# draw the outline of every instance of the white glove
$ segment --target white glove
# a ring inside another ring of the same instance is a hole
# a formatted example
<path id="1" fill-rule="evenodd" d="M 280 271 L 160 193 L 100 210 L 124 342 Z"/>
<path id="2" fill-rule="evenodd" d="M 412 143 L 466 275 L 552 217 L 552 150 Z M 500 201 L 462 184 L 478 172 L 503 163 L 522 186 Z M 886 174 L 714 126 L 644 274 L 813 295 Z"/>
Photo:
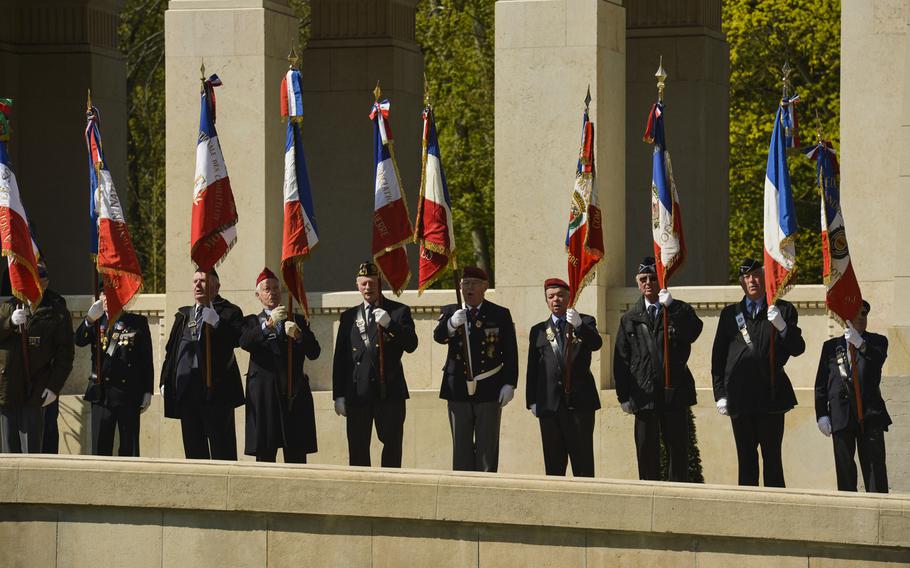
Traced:
<path id="1" fill-rule="evenodd" d="M 202 320 L 207 324 L 212 326 L 216 326 L 220 320 L 220 317 L 216 311 L 212 308 L 206 307 L 202 307 Z"/>
<path id="2" fill-rule="evenodd" d="M 300 326 L 296 322 L 292 321 L 285 321 L 284 324 L 284 328 L 285 334 L 295 340 L 299 338 L 302 332 Z"/>
<path id="3" fill-rule="evenodd" d="M 452 315 L 449 321 L 448 325 L 450 330 L 454 331 L 465 324 L 467 321 L 467 309 L 459 309 Z"/>
<path id="4" fill-rule="evenodd" d="M 152 393 L 148 392 L 144 393 L 142 401 L 140 405 L 140 413 L 144 412 L 150 407 L 152 397 Z M 163 391 L 163 385 L 162 388 Z"/>
<path id="5" fill-rule="evenodd" d="M 500 407 L 504 407 L 513 399 L 514 393 L 514 387 L 508 384 L 502 386 L 499 396 Z"/>
<path id="6" fill-rule="evenodd" d="M 288 313 L 286 307 L 282 305 L 278 305 L 270 312 L 270 317 L 274 326 L 278 326 L 282 322 L 288 319 Z"/>
<path id="7" fill-rule="evenodd" d="M 832 435 L 832 429 L 830 419 L 828 416 L 824 416 L 818 419 L 818 427 L 822 434 L 829 437 Z"/>
<path id="8" fill-rule="evenodd" d="M 632 403 L 631 401 L 628 401 L 621 403 L 621 408 L 624 413 L 629 414 L 633 414 Z"/>
<path id="9" fill-rule="evenodd" d="M 721 398 L 716 402 L 716 406 L 719 413 L 724 416 L 728 415 L 727 402 L 727 398 Z"/>
<path id="10" fill-rule="evenodd" d="M 25 307 L 21 307 L 13 310 L 11 317 L 11 321 L 13 325 L 22 325 L 26 323 L 30 314 L 29 309 Z"/>
<path id="11" fill-rule="evenodd" d="M 577 329 L 582 325 L 582 321 L 580 316 L 578 312 L 572 308 L 566 309 L 566 318 L 567 322 Z"/>
<path id="12" fill-rule="evenodd" d="M 334 400 L 334 408 L 337 416 L 346 416 L 345 397 L 340 397 Z"/>
<path id="13" fill-rule="evenodd" d="M 530 410 L 533 416 L 537 417 L 537 404 L 535 403 L 533 403 L 530 408 Z"/>
<path id="14" fill-rule="evenodd" d="M 94 324 L 97 320 L 101 318 L 104 312 L 102 299 L 98 299 L 91 305 L 87 312 L 86 319 L 90 324 Z"/>
<path id="15" fill-rule="evenodd" d="M 163 398 L 165 394 L 165 385 L 163 384 L 161 384 L 159 388 L 159 389 L 160 394 Z"/>
<path id="16" fill-rule="evenodd" d="M 672 296 L 668 289 L 661 289 L 658 295 L 658 299 L 659 303 L 665 307 L 669 307 L 674 301 Z"/>
<path id="17" fill-rule="evenodd" d="M 778 332 L 783 332 L 787 325 L 784 319 L 781 315 L 779 310 L 776 305 L 771 305 L 768 309 L 767 314 L 767 318 L 770 323 L 776 328 Z"/>
<path id="18" fill-rule="evenodd" d="M 52 403 L 57 399 L 57 395 L 52 391 L 46 388 L 45 387 L 42 397 L 43 401 L 42 403 L 42 407 L 46 407 Z"/>
<path id="19" fill-rule="evenodd" d="M 862 335 L 853 327 L 851 322 L 847 320 L 847 326 L 844 331 L 844 337 L 847 342 L 851 345 L 857 349 L 861 348 L 864 342 Z"/>
<path id="20" fill-rule="evenodd" d="M 380 308 L 373 308 L 373 316 L 378 325 L 384 328 L 388 327 L 388 325 L 391 321 L 391 317 L 389 315 L 386 311 Z"/>

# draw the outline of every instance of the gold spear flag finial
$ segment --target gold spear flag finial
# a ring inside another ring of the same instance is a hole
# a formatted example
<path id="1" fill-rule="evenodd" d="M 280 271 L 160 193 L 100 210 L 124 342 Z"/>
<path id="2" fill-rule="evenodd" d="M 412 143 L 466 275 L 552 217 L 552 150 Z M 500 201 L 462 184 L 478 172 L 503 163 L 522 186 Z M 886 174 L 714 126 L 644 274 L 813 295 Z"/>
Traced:
<path id="1" fill-rule="evenodd" d="M 90 87 L 87 91 L 87 112 L 91 112 L 92 108 L 92 103 L 91 90 Z"/>
<path id="2" fill-rule="evenodd" d="M 584 100 L 585 105 L 585 109 L 586 113 L 589 109 L 589 106 L 592 99 L 590 91 L 590 83 L 589 85 L 588 83 L 586 96 Z"/>
<path id="3" fill-rule="evenodd" d="M 201 62 L 200 72 L 201 76 L 201 80 L 204 81 L 206 80 L 205 71 L 204 59 L 202 59 Z"/>
<path id="4" fill-rule="evenodd" d="M 379 102 L 382 93 L 381 92 L 379 81 L 377 80 L 376 86 L 373 92 L 375 98 L 375 102 Z"/>
<path id="5" fill-rule="evenodd" d="M 668 77 L 668 74 L 662 65 L 662 54 L 659 61 L 659 67 L 655 74 L 655 78 L 657 79 L 658 99 L 661 103 L 663 100 L 663 96 L 665 87 L 665 83 Z"/>
<path id="6" fill-rule="evenodd" d="M 781 69 L 782 77 L 781 79 L 782 83 L 782 97 L 786 99 L 787 98 L 792 87 L 790 76 L 792 72 L 792 69 L 789 64 L 788 60 L 786 60 Z"/>
<path id="7" fill-rule="evenodd" d="M 287 59 L 289 63 L 289 69 L 297 69 L 298 67 L 299 57 L 294 46 L 292 46 L 291 50 L 288 55 Z"/>
<path id="8" fill-rule="evenodd" d="M 424 71 L 423 77 L 424 81 L 424 102 L 426 107 L 430 107 L 430 96 L 428 80 L 426 75 Z"/>

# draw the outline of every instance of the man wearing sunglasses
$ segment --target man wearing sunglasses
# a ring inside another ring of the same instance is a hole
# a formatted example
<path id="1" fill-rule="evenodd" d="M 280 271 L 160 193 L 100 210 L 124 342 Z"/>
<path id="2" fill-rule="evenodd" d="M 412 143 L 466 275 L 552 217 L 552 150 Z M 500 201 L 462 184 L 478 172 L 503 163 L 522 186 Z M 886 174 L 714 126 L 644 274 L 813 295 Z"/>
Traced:
<path id="1" fill-rule="evenodd" d="M 688 408 L 696 403 L 694 379 L 687 365 L 692 345 L 702 331 L 703 323 L 689 304 L 673 298 L 668 290 L 659 288 L 654 257 L 645 257 L 637 269 L 636 283 L 643 296 L 622 316 L 616 339 L 613 363 L 617 397 L 624 412 L 635 417 L 634 431 L 640 480 L 660 480 L 660 436 L 669 454 L 668 475 L 670 481 L 688 481 Z M 665 347 L 665 336 L 669 341 Z"/>
<path id="2" fill-rule="evenodd" d="M 741 263 L 739 281 L 745 295 L 740 302 L 726 306 L 720 314 L 712 354 L 712 378 L 717 409 L 720 414 L 730 416 L 737 452 L 739 485 L 758 486 L 759 476 L 758 448 L 761 447 L 764 487 L 785 487 L 781 450 L 784 429 L 784 414 L 798 404 L 793 389 L 784 367 L 789 358 L 801 355 L 805 350 L 805 343 L 798 325 L 798 312 L 790 302 L 779 300 L 769 307 L 766 300 L 764 267 L 761 262 L 747 258 Z M 772 341 L 774 352 L 772 368 Z"/>

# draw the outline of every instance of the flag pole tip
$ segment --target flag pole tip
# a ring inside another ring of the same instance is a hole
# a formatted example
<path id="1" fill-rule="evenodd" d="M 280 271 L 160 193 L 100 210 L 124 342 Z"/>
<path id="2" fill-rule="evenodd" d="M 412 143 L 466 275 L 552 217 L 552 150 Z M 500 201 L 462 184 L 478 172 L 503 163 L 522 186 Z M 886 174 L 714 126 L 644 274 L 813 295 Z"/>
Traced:
<path id="1" fill-rule="evenodd" d="M 668 73 L 664 68 L 662 64 L 662 54 L 659 60 L 659 66 L 657 70 L 654 75 L 657 80 L 657 86 L 659 97 L 659 101 L 663 101 L 663 95 L 666 81 L 668 77 Z"/>
<path id="2" fill-rule="evenodd" d="M 584 100 L 585 104 L 585 108 L 588 109 L 589 106 L 592 99 L 591 94 L 590 87 L 590 83 L 589 85 L 588 83 L 586 96 Z"/>
<path id="3" fill-rule="evenodd" d="M 91 90 L 89 87 L 87 90 L 87 106 L 86 108 L 88 112 L 90 112 L 92 108 L 92 103 Z"/>
<path id="4" fill-rule="evenodd" d="M 376 103 L 380 100 L 381 94 L 380 83 L 378 79 L 376 85 L 376 86 L 373 92 L 375 99 Z"/>
<path id="5" fill-rule="evenodd" d="M 201 80 L 205 81 L 205 70 L 204 59 L 205 58 L 201 59 L 201 64 L 200 68 Z"/>
<path id="6" fill-rule="evenodd" d="M 287 57 L 289 64 L 289 69 L 297 69 L 299 60 L 299 57 L 294 46 L 292 46 Z"/>

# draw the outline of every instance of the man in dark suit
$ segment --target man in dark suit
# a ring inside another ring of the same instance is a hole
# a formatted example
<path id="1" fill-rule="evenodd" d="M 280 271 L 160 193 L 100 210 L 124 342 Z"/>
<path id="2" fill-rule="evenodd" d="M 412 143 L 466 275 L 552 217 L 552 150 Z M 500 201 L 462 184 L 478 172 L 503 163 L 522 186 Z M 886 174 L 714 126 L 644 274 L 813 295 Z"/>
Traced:
<path id="1" fill-rule="evenodd" d="M 107 313 L 107 301 L 103 292 L 99 298 L 89 309 L 85 318 L 80 324 L 75 335 L 75 344 L 80 347 L 91 346 L 92 360 L 92 371 L 85 400 L 91 402 L 92 436 L 92 455 L 113 455 L 114 431 L 119 431 L 120 444 L 118 456 L 139 456 L 140 414 L 146 410 L 150 404 L 154 385 L 154 371 L 151 336 L 147 317 L 123 311 L 111 326 Z"/>
<path id="2" fill-rule="evenodd" d="M 544 282 L 545 299 L 551 314 L 548 319 L 532 327 L 529 334 L 526 401 L 527 407 L 539 419 L 546 475 L 565 476 L 570 458 L 574 477 L 595 477 L 593 441 L 595 411 L 601 408 L 596 382 L 590 368 L 592 352 L 600 350 L 603 342 L 597 328 L 595 318 L 578 312 L 573 308 L 567 308 L 570 294 L 568 284 L 561 279 L 551 278 Z M 571 337 L 570 370 L 566 372 L 566 347 Z"/>
<path id="3" fill-rule="evenodd" d="M 464 268 L 460 284 L 464 302 L 462 306 L 454 304 L 444 306 L 434 333 L 434 341 L 448 345 L 448 353 L 443 373 L 440 397 L 448 401 L 448 411 L 453 443 L 453 470 L 497 472 L 498 467 L 501 409 L 512 400 L 517 383 L 518 367 L 517 343 L 513 321 L 509 309 L 484 300 L 489 283 L 485 270 L 473 267 Z M 471 375 L 463 361 L 464 352 L 468 353 Z M 465 350 L 463 340 L 466 335 L 470 349 Z"/>
<path id="4" fill-rule="evenodd" d="M 246 405 L 245 454 L 255 456 L 258 462 L 275 462 L 278 448 L 282 448 L 285 463 L 306 463 L 308 454 L 317 452 L 317 441 L 313 399 L 308 378 L 304 371 L 304 357 L 314 361 L 320 354 L 320 346 L 305 317 L 296 313 L 289 320 L 287 308 L 281 304 L 282 297 L 279 279 L 265 267 L 257 279 L 255 295 L 264 308 L 259 314 L 246 316 L 243 323 L 239 346 L 250 353 L 246 390 Z M 292 382 L 290 396 L 288 392 L 288 352 L 291 345 Z"/>
<path id="5" fill-rule="evenodd" d="M 654 257 L 646 257 L 639 265 L 636 282 L 642 295 L 632 307 L 622 316 L 616 338 L 613 365 L 617 397 L 623 411 L 636 417 L 634 428 L 639 474 L 641 480 L 660 480 L 660 436 L 667 450 L 669 481 L 688 482 L 689 431 L 688 408 L 696 403 L 696 393 L 693 375 L 687 365 L 692 345 L 701 334 L 703 323 L 690 305 L 674 298 L 667 289 L 659 289 Z M 665 322 L 669 343 L 667 351 L 669 358 L 665 359 Z"/>
<path id="6" fill-rule="evenodd" d="M 726 306 L 720 313 L 712 354 L 712 375 L 715 400 L 719 414 L 730 416 L 737 450 L 739 484 L 757 486 L 759 479 L 758 447 L 762 454 L 764 487 L 785 487 L 781 453 L 784 430 L 784 414 L 798 404 L 793 389 L 784 368 L 790 357 L 800 356 L 805 350 L 805 343 L 798 325 L 798 312 L 792 304 L 778 299 L 773 306 L 767 307 L 763 264 L 753 259 L 745 259 L 740 267 L 740 283 L 746 295 L 740 302 Z M 769 363 L 772 340 L 774 347 L 774 367 Z"/>
<path id="7" fill-rule="evenodd" d="M 386 298 L 382 293 L 379 270 L 373 262 L 360 264 L 356 279 L 357 287 L 364 301 L 341 314 L 335 347 L 333 367 L 333 393 L 336 414 L 346 417 L 350 465 L 371 466 L 370 444 L 374 422 L 378 437 L 383 445 L 381 460 L 382 467 L 401 467 L 403 428 L 406 410 L 406 400 L 409 395 L 401 361 L 404 352 L 413 353 L 419 344 L 409 306 Z"/>
<path id="8" fill-rule="evenodd" d="M 166 417 L 180 419 L 185 454 L 187 459 L 208 459 L 237 460 L 237 450 L 234 409 L 244 404 L 244 392 L 234 351 L 238 344 L 243 317 L 239 308 L 218 295 L 220 283 L 217 273 L 213 269 L 209 271 L 196 271 L 193 276 L 194 305 L 181 307 L 176 315 L 169 338 L 160 383 Z M 207 360 L 211 360 L 211 376 L 207 370 Z M 211 357 L 206 356 L 209 344 Z"/>
<path id="9" fill-rule="evenodd" d="M 848 321 L 843 336 L 830 339 L 823 344 L 815 385 L 815 407 L 819 430 L 826 436 L 832 436 L 838 489 L 842 491 L 857 491 L 857 471 L 854 459 L 858 449 L 859 459 L 865 486 L 867 492 L 887 493 L 889 489 L 887 475 L 884 433 L 892 422 L 880 391 L 882 368 L 887 357 L 888 341 L 885 336 L 867 331 L 867 317 L 871 307 L 864 299 L 860 311 L 852 321 Z M 860 390 L 859 405 L 857 405 L 856 389 Z"/>

